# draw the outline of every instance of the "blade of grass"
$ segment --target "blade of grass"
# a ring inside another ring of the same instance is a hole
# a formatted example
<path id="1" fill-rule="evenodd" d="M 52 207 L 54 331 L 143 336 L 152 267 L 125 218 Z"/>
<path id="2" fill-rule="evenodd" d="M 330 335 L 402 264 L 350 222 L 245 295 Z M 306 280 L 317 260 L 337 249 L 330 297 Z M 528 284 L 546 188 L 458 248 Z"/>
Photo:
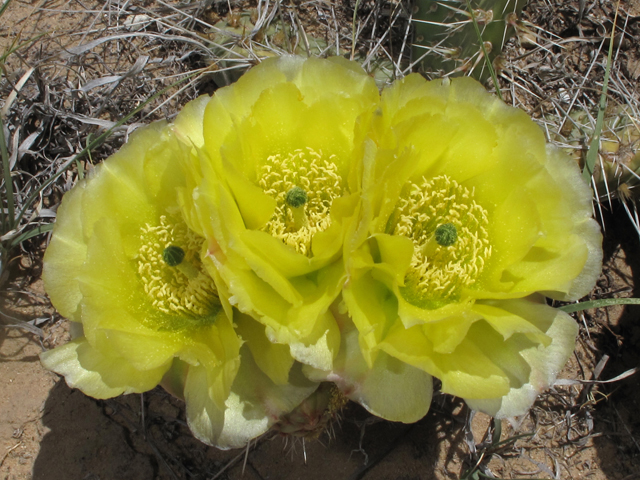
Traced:
<path id="1" fill-rule="evenodd" d="M 11 54 L 25 46 L 35 42 L 39 39 L 48 34 L 49 33 L 45 32 L 39 34 L 34 37 L 17 44 L 17 39 L 15 39 L 11 46 L 0 56 L 0 63 L 4 63 Z"/>
<path id="2" fill-rule="evenodd" d="M 6 9 L 8 7 L 12 0 L 6 0 L 4 4 L 0 7 L 0 17 L 2 16 Z"/>
<path id="3" fill-rule="evenodd" d="M 481 32 L 472 7 L 470 0 L 467 0 L 466 2 L 476 33 L 484 58 L 485 63 L 489 71 L 498 97 L 503 100 L 495 71 L 492 64 L 489 60 L 488 53 L 485 47 Z"/>
<path id="4" fill-rule="evenodd" d="M 559 307 L 557 308 L 567 313 L 572 313 L 595 308 L 599 308 L 617 305 L 640 305 L 640 298 L 616 298 L 612 299 L 602 299 L 571 304 Z"/>
<path id="5" fill-rule="evenodd" d="M 85 179 L 84 178 L 84 169 L 82 164 L 80 161 L 80 159 L 76 159 L 76 166 L 78 173 L 78 178 L 81 180 Z M 90 132 L 86 139 L 86 148 L 90 145 L 93 134 L 91 133 Z M 89 150 L 87 154 L 89 161 L 90 164 L 93 165 L 93 160 L 91 155 L 91 151 Z"/>
<path id="6" fill-rule="evenodd" d="M 585 164 L 583 170 L 583 178 L 591 185 L 591 178 L 595 170 L 595 166 L 600 144 L 600 138 L 603 126 L 605 109 L 607 105 L 607 96 L 609 79 L 612 62 L 613 48 L 617 21 L 620 3 L 620 0 L 618 0 L 611 33 L 609 49 L 607 57 L 607 63 L 603 83 L 595 129 L 585 160 Z"/>
<path id="7" fill-rule="evenodd" d="M 53 223 L 49 223 L 40 225 L 31 229 L 12 239 L 9 245 L 10 249 L 31 238 L 44 233 L 48 232 L 52 230 L 54 225 Z"/>
<path id="8" fill-rule="evenodd" d="M 492 442 L 491 447 L 495 448 L 499 446 L 502 432 L 502 425 L 501 420 L 493 418 L 494 426 L 494 428 Z"/>
<path id="9" fill-rule="evenodd" d="M 2 234 L 14 228 L 14 194 L 9 161 L 9 157 L 4 132 L 4 122 L 0 116 L 0 154 L 2 158 L 2 173 L 5 186 L 7 211 L 6 218 L 4 214 L 4 205 L 0 205 L 3 212 L 2 232 L 0 232 Z"/>
<path id="10" fill-rule="evenodd" d="M 352 22 L 352 42 L 351 55 L 350 60 L 354 60 L 355 59 L 356 37 L 356 25 L 357 13 L 360 3 L 361 0 L 356 0 Z"/>

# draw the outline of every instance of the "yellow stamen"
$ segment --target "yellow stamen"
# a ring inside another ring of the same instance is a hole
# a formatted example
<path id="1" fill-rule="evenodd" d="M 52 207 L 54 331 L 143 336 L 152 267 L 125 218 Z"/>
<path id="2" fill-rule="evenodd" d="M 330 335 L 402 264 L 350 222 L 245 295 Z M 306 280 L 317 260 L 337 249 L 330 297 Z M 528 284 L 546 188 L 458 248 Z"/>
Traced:
<path id="1" fill-rule="evenodd" d="M 311 242 L 315 233 L 326 230 L 331 224 L 330 212 L 332 201 L 336 198 L 342 196 L 344 190 L 343 183 L 333 156 L 326 157 L 320 152 L 308 148 L 304 150 L 297 150 L 288 155 L 271 155 L 262 167 L 261 175 L 258 182 L 266 194 L 276 199 L 277 205 L 274 215 L 263 229 L 304 255 L 312 257 Z"/>
<path id="2" fill-rule="evenodd" d="M 204 270 L 199 254 L 203 241 L 181 221 L 173 221 L 165 216 L 161 216 L 159 225 L 145 225 L 141 230 L 142 243 L 138 253 L 138 270 L 145 292 L 156 309 L 166 314 L 176 314 L 187 317 L 208 319 L 220 306 L 213 280 Z M 163 325 L 162 328 L 172 328 L 178 325 Z"/>
<path id="3" fill-rule="evenodd" d="M 423 178 L 420 184 L 409 182 L 405 188 L 394 213 L 389 230 L 395 234 L 412 238 L 414 245 L 414 253 L 410 269 L 405 277 L 405 284 L 400 291 L 408 302 L 425 308 L 436 308 L 456 299 L 462 288 L 472 285 L 478 277 L 491 254 L 487 228 L 488 219 L 486 210 L 475 202 L 474 193 L 446 176 L 440 176 L 429 180 Z"/>

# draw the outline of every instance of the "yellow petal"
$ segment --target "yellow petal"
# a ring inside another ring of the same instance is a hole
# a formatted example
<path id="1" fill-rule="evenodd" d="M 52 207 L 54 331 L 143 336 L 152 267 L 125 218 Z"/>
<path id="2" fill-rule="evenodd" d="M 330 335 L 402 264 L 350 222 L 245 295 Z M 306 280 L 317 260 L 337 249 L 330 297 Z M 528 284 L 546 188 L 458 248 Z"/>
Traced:
<path id="1" fill-rule="evenodd" d="M 519 352 L 520 358 L 525 362 L 529 369 L 523 369 L 517 382 L 512 382 L 509 392 L 503 396 L 485 399 L 466 400 L 471 408 L 482 411 L 498 418 L 504 418 L 524 415 L 540 393 L 551 386 L 573 351 L 578 328 L 576 323 L 569 315 L 541 304 L 523 301 L 510 301 L 507 306 L 512 312 L 516 312 L 540 329 L 551 340 L 548 345 L 535 344 L 522 348 Z M 513 362 L 513 358 L 506 361 Z"/>
<path id="2" fill-rule="evenodd" d="M 67 383 L 71 388 L 78 388 L 86 394 L 99 399 L 111 398 L 121 394 L 145 392 L 155 387 L 169 367 L 170 362 L 148 370 L 137 370 L 127 360 L 112 354 L 95 349 L 82 337 L 54 349 L 42 353 L 40 357 L 43 364 L 46 368 L 64 376 Z"/>
<path id="3" fill-rule="evenodd" d="M 207 95 L 203 95 L 191 101 L 185 105 L 177 116 L 173 124 L 173 130 L 180 139 L 185 143 L 200 148 L 204 147 L 203 124 L 205 111 L 211 98 Z"/>
<path id="4" fill-rule="evenodd" d="M 396 359 L 383 352 L 379 352 L 373 364 L 369 366 L 362 355 L 358 338 L 358 331 L 348 319 L 343 319 L 341 327 L 342 333 L 340 350 L 332 369 L 325 371 L 306 366 L 304 370 L 307 376 L 314 381 L 330 381 L 335 383 L 343 394 L 350 399 L 359 403 L 373 414 L 391 421 L 410 423 L 420 420 L 427 412 L 431 404 L 433 383 L 430 375 Z"/>
<path id="5" fill-rule="evenodd" d="M 291 355 L 301 363 L 322 369 L 328 369 L 332 368 L 333 360 L 337 354 L 340 340 L 340 332 L 333 316 L 329 311 L 327 311 L 317 316 L 314 327 L 308 334 L 304 335 L 298 333 L 294 330 L 293 334 L 286 330 L 278 332 L 267 330 L 273 338 L 285 343 L 289 344 Z"/>
<path id="6" fill-rule="evenodd" d="M 292 372 L 290 382 L 285 385 L 276 385 L 257 366 L 247 347 L 243 347 L 241 367 L 235 379 L 230 394 L 225 403 L 224 410 L 220 409 L 212 399 L 207 388 L 207 373 L 203 367 L 189 367 L 184 386 L 184 395 L 187 406 L 187 421 L 191 430 L 200 441 L 221 449 L 237 448 L 245 446 L 250 440 L 266 432 L 282 415 L 291 411 L 317 388 L 318 384 L 308 381 L 302 376 L 299 365 Z"/>
<path id="7" fill-rule="evenodd" d="M 507 374 L 499 367 L 478 346 L 475 341 L 469 340 L 476 335 L 484 335 L 485 331 L 481 329 L 474 329 L 475 323 L 469 331 L 467 336 L 451 354 L 441 354 L 434 351 L 433 344 L 419 325 L 406 330 L 401 324 L 393 327 L 384 341 L 380 343 L 380 348 L 391 356 L 423 370 L 442 381 L 442 388 L 444 392 L 467 398 L 485 398 L 505 395 L 509 390 L 509 380 Z"/>
<path id="8" fill-rule="evenodd" d="M 64 317 L 72 317 L 78 321 L 74 315 L 82 298 L 82 294 L 77 279 L 77 272 L 81 267 L 86 256 L 87 247 L 83 240 L 82 222 L 80 214 L 82 207 L 81 200 L 85 184 L 81 184 L 64 196 L 61 204 L 57 212 L 57 220 L 54 226 L 54 233 L 43 258 L 43 280 L 45 289 L 48 293 L 54 306 Z"/>
<path id="9" fill-rule="evenodd" d="M 238 314 L 235 318 L 238 333 L 246 343 L 256 361 L 259 368 L 277 385 L 285 385 L 288 381 L 289 373 L 293 364 L 294 360 L 290 353 L 288 346 L 271 342 L 267 339 L 265 332 L 265 327 L 249 316 L 242 314 Z"/>

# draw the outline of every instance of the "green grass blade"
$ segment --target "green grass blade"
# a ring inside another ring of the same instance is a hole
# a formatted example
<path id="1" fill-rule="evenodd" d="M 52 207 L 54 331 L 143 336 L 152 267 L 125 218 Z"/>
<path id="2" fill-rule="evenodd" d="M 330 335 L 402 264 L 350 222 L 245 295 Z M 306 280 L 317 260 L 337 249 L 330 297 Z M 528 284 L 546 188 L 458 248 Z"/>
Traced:
<path id="1" fill-rule="evenodd" d="M 13 0 L 6 0 L 4 4 L 0 7 L 0 17 L 2 16 L 7 8 L 11 2 Z"/>
<path id="2" fill-rule="evenodd" d="M 486 50 L 480 29 L 474 13 L 473 8 L 469 0 L 466 1 L 467 5 L 476 34 L 481 47 L 485 64 L 489 71 L 498 97 L 503 100 L 495 71 L 493 67 L 492 63 L 489 59 L 488 53 Z"/>
<path id="3" fill-rule="evenodd" d="M 502 428 L 502 424 L 500 419 L 494 419 L 496 418 L 493 419 L 494 423 L 494 429 L 493 434 L 492 443 L 491 447 L 496 448 L 494 447 L 498 447 L 501 441 Z"/>
<path id="4" fill-rule="evenodd" d="M 583 170 L 583 178 L 591 185 L 591 178 L 594 172 L 598 153 L 600 145 L 600 140 L 604 119 L 605 110 L 607 105 L 607 96 L 609 79 L 612 62 L 612 58 L 616 26 L 617 22 L 620 0 L 618 0 L 612 29 L 603 83 L 595 129 L 585 160 L 585 164 Z"/>
<path id="5" fill-rule="evenodd" d="M 5 184 L 5 188 L 4 192 L 7 196 L 7 213 L 5 213 L 3 198 L 3 191 L 0 191 L 0 236 L 11 230 L 11 219 L 13 219 L 13 187 L 11 179 L 9 163 L 8 152 L 4 135 L 4 125 L 0 116 L 0 143 L 2 166 L 2 173 Z M 12 0 L 6 0 L 0 8 L 0 18 L 2 16 Z M 0 251 L 0 262 L 2 261 L 3 254 Z M 2 269 L 0 264 L 0 274 Z"/>
<path id="6" fill-rule="evenodd" d="M 0 208 L 3 210 L 2 223 L 2 231 L 0 231 L 0 235 L 12 230 L 15 226 L 14 195 L 9 161 L 9 157 L 4 132 L 4 124 L 2 119 L 0 116 L 0 153 L 2 160 L 2 173 L 5 186 L 4 192 L 6 196 L 7 214 L 4 214 L 4 205 L 0 204 Z"/>
<path id="7" fill-rule="evenodd" d="M 352 42 L 351 55 L 350 60 L 354 60 L 355 56 L 356 40 L 356 25 L 357 13 L 360 3 L 361 0 L 356 0 L 352 22 Z"/>
<path id="8" fill-rule="evenodd" d="M 17 246 L 21 243 L 31 238 L 44 233 L 48 232 L 52 230 L 54 225 L 52 222 L 47 224 L 43 224 L 33 228 L 12 239 L 9 245 L 9 249 Z"/>
<path id="9" fill-rule="evenodd" d="M 35 42 L 39 39 L 48 33 L 41 33 L 34 37 L 24 41 L 16 45 L 17 39 L 12 43 L 11 47 L 3 53 L 0 57 L 0 64 L 4 63 L 8 57 L 16 51 L 27 45 L 31 44 Z"/>
<path id="10" fill-rule="evenodd" d="M 615 298 L 611 299 L 602 299 L 571 304 L 558 307 L 561 310 L 567 313 L 572 313 L 595 308 L 599 308 L 617 305 L 640 305 L 640 298 Z"/>

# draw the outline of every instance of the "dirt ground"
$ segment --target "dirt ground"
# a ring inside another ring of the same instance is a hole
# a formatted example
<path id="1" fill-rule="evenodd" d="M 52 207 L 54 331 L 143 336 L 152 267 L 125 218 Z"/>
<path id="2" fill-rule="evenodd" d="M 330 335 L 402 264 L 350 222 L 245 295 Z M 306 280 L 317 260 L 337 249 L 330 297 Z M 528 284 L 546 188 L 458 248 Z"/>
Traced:
<path id="1" fill-rule="evenodd" d="M 292 439 L 269 433 L 242 450 L 220 451 L 194 440 L 186 425 L 183 404 L 158 388 L 143 395 L 130 395 L 104 401 L 87 397 L 39 365 L 38 353 L 68 340 L 68 324 L 51 308 L 39 278 L 45 237 L 38 237 L 12 252 L 9 280 L 0 288 L 0 479 L 81 480 L 213 479 L 340 479 L 397 480 L 481 478 L 480 472 L 492 472 L 497 478 L 625 480 L 640 479 L 640 382 L 638 373 L 610 383 L 577 382 L 612 379 L 640 365 L 640 307 L 612 307 L 575 316 L 581 328 L 577 351 L 559 377 L 566 380 L 541 396 L 527 416 L 501 425 L 501 443 L 491 446 L 485 435 L 492 430 L 491 419 L 482 413 L 473 415 L 459 399 L 437 393 L 429 414 L 413 426 L 377 420 L 355 404 L 348 405 L 337 422 L 317 440 Z M 172 50 L 172 38 L 159 46 L 138 42 L 105 43 L 95 52 L 70 59 L 63 52 L 117 29 L 128 4 L 113 2 L 39 1 L 12 1 L 0 24 L 0 47 L 6 49 L 15 38 L 28 39 L 45 32 L 25 53 L 7 60 L 4 74 L 14 86 L 38 60 L 46 59 L 14 102 L 38 107 L 13 110 L 24 119 L 21 143 L 30 132 L 47 131 L 30 144 L 21 158 L 35 169 L 56 171 L 66 156 L 79 151 L 98 118 L 105 125 L 118 119 L 160 85 L 167 86 L 172 74 L 206 66 L 201 54 Z M 591 297 L 639 296 L 640 242 L 620 203 L 605 207 L 601 219 L 605 225 L 605 269 Z M 547 1 L 531 2 L 524 16 L 539 23 L 546 18 L 545 29 L 568 37 L 594 34 L 588 15 L 611 15 L 611 2 L 592 2 L 579 29 L 566 29 L 567 15 L 578 15 L 580 3 Z M 173 115 L 184 100 L 212 89 L 211 82 L 204 80 L 190 85 L 154 112 L 147 107 L 148 117 L 134 117 L 133 122 Z M 118 82 L 81 90 L 91 80 L 109 75 L 124 75 L 143 55 L 149 55 L 143 74 L 126 76 Z M 513 90 L 511 101 L 541 119 L 552 107 Z M 619 56 L 628 77 L 637 79 L 638 38 Z M 54 208 L 62 193 L 75 181 L 76 171 L 46 193 L 42 208 Z M 108 155 L 126 138 L 126 127 L 94 153 L 94 162 Z M 640 7 L 633 1 L 622 3 L 629 13 L 625 20 L 638 27 Z M 544 60 L 535 53 L 528 54 L 516 45 L 510 53 L 516 60 L 525 53 L 531 65 Z M 161 4 L 147 0 L 129 16 Z M 55 87 L 64 84 L 73 95 L 56 94 Z M 45 168 L 46 151 L 58 162 Z M 578 63 L 584 52 L 577 49 L 572 54 Z M 555 88 L 549 80 L 541 90 Z M 197 10 L 204 19 L 211 12 Z M 128 93 L 129 102 L 118 101 Z"/>

